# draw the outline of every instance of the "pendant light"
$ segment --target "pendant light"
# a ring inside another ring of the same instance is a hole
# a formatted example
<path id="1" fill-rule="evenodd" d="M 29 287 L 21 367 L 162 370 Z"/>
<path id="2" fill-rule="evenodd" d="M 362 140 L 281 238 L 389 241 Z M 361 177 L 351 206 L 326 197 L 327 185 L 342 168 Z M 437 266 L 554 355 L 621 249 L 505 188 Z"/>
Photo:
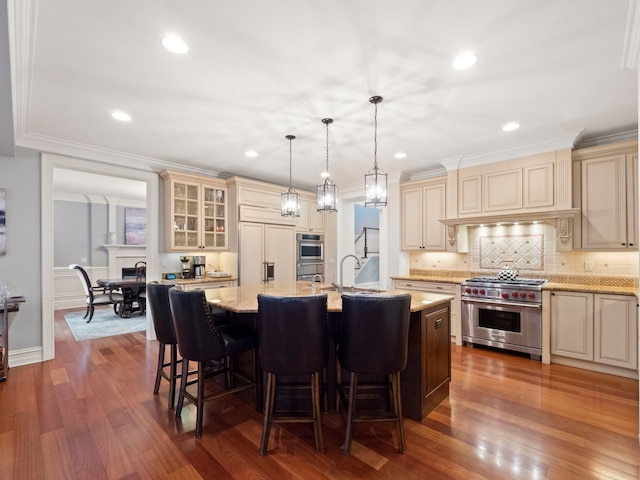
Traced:
<path id="1" fill-rule="evenodd" d="M 290 176 L 289 181 L 289 187 L 287 192 L 281 194 L 281 215 L 284 217 L 300 217 L 300 207 L 299 194 L 292 188 L 292 148 L 291 143 L 296 137 L 292 135 L 288 135 L 285 137 L 289 142 L 289 154 L 290 159 L 289 164 L 289 172 Z"/>
<path id="2" fill-rule="evenodd" d="M 374 96 L 369 99 L 370 103 L 374 104 L 375 109 L 374 124 L 374 166 L 365 176 L 365 207 L 383 207 L 387 205 L 387 174 L 378 167 L 377 158 L 377 105 L 382 102 L 383 98 L 379 96 Z"/>
<path id="3" fill-rule="evenodd" d="M 330 180 L 329 169 L 329 126 L 334 120 L 330 118 L 322 118 L 322 123 L 326 125 L 326 170 L 324 174 L 326 176 L 323 184 L 317 186 L 317 211 L 322 212 L 337 212 L 337 208 L 336 204 L 337 200 L 337 186 Z"/>

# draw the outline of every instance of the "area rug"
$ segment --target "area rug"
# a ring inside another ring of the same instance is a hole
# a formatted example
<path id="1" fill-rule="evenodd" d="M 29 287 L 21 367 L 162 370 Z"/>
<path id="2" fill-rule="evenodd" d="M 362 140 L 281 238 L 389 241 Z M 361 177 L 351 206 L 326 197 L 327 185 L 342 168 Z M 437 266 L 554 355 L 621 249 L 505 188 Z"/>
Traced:
<path id="1" fill-rule="evenodd" d="M 70 328 L 76 340 L 79 341 L 142 331 L 146 329 L 146 315 L 135 315 L 130 318 L 121 318 L 117 315 L 113 313 L 113 308 L 109 308 L 95 309 L 92 321 L 88 324 L 84 318 L 85 312 L 73 312 L 65 313 L 64 317 Z"/>

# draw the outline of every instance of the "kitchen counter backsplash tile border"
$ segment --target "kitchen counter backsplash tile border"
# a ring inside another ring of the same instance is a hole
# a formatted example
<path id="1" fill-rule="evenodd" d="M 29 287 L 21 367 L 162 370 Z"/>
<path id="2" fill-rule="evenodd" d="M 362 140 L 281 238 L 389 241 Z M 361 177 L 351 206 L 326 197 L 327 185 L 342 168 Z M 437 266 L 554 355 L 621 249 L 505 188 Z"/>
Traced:
<path id="1" fill-rule="evenodd" d="M 537 272 L 518 275 L 523 278 L 542 278 L 547 279 L 549 283 L 579 284 L 586 285 L 597 285 L 627 287 L 639 287 L 638 277 L 597 276 L 591 275 L 559 274 L 546 274 L 543 272 Z M 431 269 L 410 269 L 410 276 L 447 278 L 463 280 L 478 276 L 495 276 L 497 272 L 477 271 L 449 270 Z"/>

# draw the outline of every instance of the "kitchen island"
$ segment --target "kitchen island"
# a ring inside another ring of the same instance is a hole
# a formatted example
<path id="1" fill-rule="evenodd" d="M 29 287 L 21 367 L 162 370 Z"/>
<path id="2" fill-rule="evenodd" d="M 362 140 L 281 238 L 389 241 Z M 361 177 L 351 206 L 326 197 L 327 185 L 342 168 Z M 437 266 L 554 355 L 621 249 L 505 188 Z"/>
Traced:
<path id="1" fill-rule="evenodd" d="M 451 371 L 450 364 L 450 303 L 454 296 L 412 291 L 393 290 L 379 293 L 387 295 L 406 293 L 411 293 L 411 317 L 409 335 L 409 346 L 407 367 L 401 374 L 402 407 L 404 416 L 420 422 L 443 400 L 448 396 Z M 335 339 L 342 309 L 342 296 L 329 285 L 306 282 L 297 282 L 292 284 L 278 284 L 268 283 L 260 285 L 211 289 L 205 290 L 207 301 L 212 308 L 226 311 L 228 315 L 236 320 L 251 325 L 255 328 L 258 309 L 257 294 L 266 294 L 282 296 L 302 296 L 314 294 L 326 293 L 331 337 L 329 364 L 327 370 L 327 392 L 334 392 L 341 375 L 336 367 L 335 350 Z M 336 395 L 328 394 L 326 400 L 326 409 L 336 410 Z M 376 294 L 373 292 L 345 292 L 345 294 Z"/>

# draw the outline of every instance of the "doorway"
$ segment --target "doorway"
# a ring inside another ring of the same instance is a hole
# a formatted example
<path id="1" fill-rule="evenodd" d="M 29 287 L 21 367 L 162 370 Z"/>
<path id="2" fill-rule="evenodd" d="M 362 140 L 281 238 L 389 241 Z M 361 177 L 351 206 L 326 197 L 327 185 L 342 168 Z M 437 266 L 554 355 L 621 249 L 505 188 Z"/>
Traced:
<path id="1" fill-rule="evenodd" d="M 75 172 L 106 176 L 112 178 L 115 186 L 119 181 L 132 180 L 145 183 L 146 197 L 145 201 L 146 211 L 146 222 L 148 235 L 146 241 L 147 277 L 153 279 L 158 276 L 159 227 L 158 223 L 159 209 L 158 176 L 154 172 L 131 169 L 117 164 L 103 164 L 51 154 L 42 154 L 41 183 L 41 201 L 42 221 L 41 225 L 42 239 L 41 265 L 42 279 L 42 310 L 43 360 L 53 359 L 55 355 L 54 347 L 55 343 L 54 334 L 54 227 L 54 177 L 57 168 Z M 147 314 L 147 338 L 152 338 L 151 317 Z M 86 192 L 90 195 L 94 192 Z"/>

